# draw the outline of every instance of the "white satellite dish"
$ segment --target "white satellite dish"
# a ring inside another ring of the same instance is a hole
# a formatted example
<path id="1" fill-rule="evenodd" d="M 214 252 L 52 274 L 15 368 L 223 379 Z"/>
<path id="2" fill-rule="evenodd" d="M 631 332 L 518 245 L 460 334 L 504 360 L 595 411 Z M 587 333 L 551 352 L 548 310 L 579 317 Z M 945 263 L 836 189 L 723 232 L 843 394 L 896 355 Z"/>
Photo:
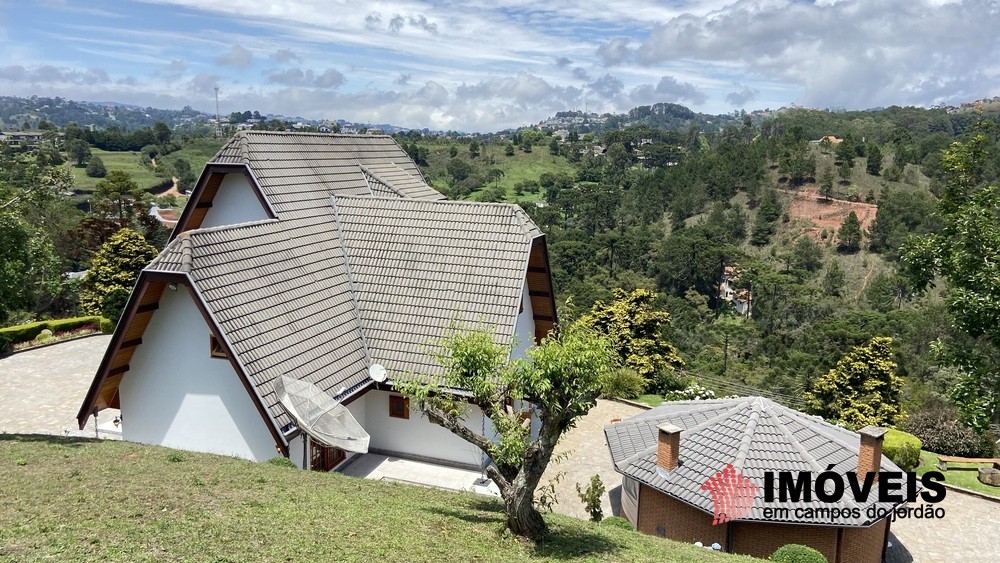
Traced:
<path id="1" fill-rule="evenodd" d="M 387 378 L 387 371 L 382 365 L 378 364 L 372 364 L 369 369 L 369 375 L 372 380 L 379 383 L 385 382 Z"/>
<path id="2" fill-rule="evenodd" d="M 357 421 L 348 409 L 326 392 L 308 382 L 283 375 L 275 381 L 275 391 L 279 400 L 303 431 L 316 441 L 328 446 L 359 453 L 367 453 L 370 439 L 369 435 Z"/>

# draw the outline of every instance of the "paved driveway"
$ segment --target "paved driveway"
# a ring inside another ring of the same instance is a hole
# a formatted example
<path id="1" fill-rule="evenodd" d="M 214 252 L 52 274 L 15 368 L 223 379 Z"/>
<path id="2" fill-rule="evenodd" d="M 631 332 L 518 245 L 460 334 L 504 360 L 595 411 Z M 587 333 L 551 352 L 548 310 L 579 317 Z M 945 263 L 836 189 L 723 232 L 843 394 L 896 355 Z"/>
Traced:
<path id="1" fill-rule="evenodd" d="M 32 433 L 85 436 L 94 437 L 93 418 L 83 432 L 79 429 L 75 418 L 78 411 L 110 340 L 110 336 L 102 335 L 80 339 L 22 352 L 0 359 L 0 432 L 15 433 Z M 111 420 L 118 414 L 117 410 L 109 409 L 101 412 L 99 421 L 103 423 Z"/>
<path id="2" fill-rule="evenodd" d="M 944 501 L 938 505 L 947 511 L 943 520 L 899 520 L 891 525 L 893 546 L 887 554 L 886 563 L 932 563 L 943 562 L 996 563 L 1000 558 L 1000 504 L 949 490 Z M 556 486 L 558 504 L 553 508 L 556 512 L 584 519 L 589 517 L 577 495 L 574 486 L 577 482 L 585 487 L 593 473 L 599 473 L 609 493 L 604 496 L 604 515 L 618 514 L 621 477 L 614 470 L 606 444 L 603 429 L 614 417 L 629 418 L 643 409 L 611 401 L 599 400 L 597 406 L 579 421 L 578 425 L 564 436 L 556 449 L 557 453 L 569 453 L 567 458 L 549 467 L 541 482 L 544 485 L 557 474 L 563 473 L 562 481 Z"/>

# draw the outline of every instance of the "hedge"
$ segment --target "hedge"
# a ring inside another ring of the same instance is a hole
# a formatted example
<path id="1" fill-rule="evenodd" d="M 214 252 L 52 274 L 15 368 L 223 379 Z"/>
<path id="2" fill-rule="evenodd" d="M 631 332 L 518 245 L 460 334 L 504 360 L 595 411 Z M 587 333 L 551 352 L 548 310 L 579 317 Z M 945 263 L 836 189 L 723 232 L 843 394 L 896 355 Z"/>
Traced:
<path id="1" fill-rule="evenodd" d="M 905 471 L 911 471 L 915 469 L 919 463 L 919 453 L 923 445 L 920 439 L 912 434 L 896 429 L 889 429 L 885 436 L 883 443 L 883 454 L 891 460 L 898 466 Z"/>
<path id="2" fill-rule="evenodd" d="M 0 355 L 9 353 L 15 344 L 34 340 L 43 330 L 47 329 L 55 333 L 67 332 L 87 325 L 106 326 L 105 319 L 99 316 L 85 316 L 54 320 L 42 321 L 9 327 L 0 329 Z"/>

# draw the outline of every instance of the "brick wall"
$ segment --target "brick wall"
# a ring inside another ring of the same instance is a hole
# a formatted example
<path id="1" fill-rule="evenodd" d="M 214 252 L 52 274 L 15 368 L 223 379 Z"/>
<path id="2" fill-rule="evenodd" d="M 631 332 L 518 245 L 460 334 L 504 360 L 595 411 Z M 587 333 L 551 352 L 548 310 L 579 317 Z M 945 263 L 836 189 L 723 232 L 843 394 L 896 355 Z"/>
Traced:
<path id="1" fill-rule="evenodd" d="M 727 528 L 725 524 L 713 526 L 711 515 L 640 483 L 637 529 L 645 534 L 660 535 L 658 528 L 662 528 L 664 537 L 687 543 L 701 542 L 705 545 L 719 543 L 725 550 L 766 559 L 779 548 L 790 543 L 806 545 L 818 550 L 832 563 L 837 563 L 837 542 L 838 528 L 830 527 L 787 524 L 773 524 L 737 521 L 733 523 L 733 544 L 729 550 L 726 543 Z M 882 520 L 868 529 L 844 528 L 841 544 L 840 563 L 881 563 L 886 521 Z"/>
<path id="2" fill-rule="evenodd" d="M 712 516 L 640 483 L 637 530 L 652 535 L 658 535 L 658 527 L 663 529 L 666 538 L 688 543 L 699 541 L 706 545 L 718 543 L 726 549 L 726 525 L 712 526 Z"/>
<path id="3" fill-rule="evenodd" d="M 842 553 L 841 562 L 846 563 L 880 563 L 885 536 L 885 528 L 887 521 L 884 519 L 868 528 L 846 528 L 843 533 L 842 544 Z"/>
<path id="4" fill-rule="evenodd" d="M 836 562 L 837 527 L 808 526 L 785 524 L 771 524 L 751 522 L 736 522 L 733 537 L 733 552 L 768 559 L 772 553 L 782 546 L 792 543 L 809 546 L 819 551 L 832 563 Z M 844 562 L 854 563 L 853 560 L 845 559 Z"/>

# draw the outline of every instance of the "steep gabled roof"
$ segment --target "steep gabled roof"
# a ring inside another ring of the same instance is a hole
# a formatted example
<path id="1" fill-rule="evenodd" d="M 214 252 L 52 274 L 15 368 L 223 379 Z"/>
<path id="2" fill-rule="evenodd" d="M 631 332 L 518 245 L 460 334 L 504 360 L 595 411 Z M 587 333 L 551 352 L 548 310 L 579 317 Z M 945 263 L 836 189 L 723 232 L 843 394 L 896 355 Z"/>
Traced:
<path id="1" fill-rule="evenodd" d="M 833 465 L 833 471 L 841 475 L 848 490 L 846 474 L 856 471 L 860 444 L 860 435 L 760 397 L 745 397 L 735 399 L 670 402 L 605 429 L 606 438 L 617 471 L 708 513 L 712 513 L 713 503 L 709 492 L 701 489 L 702 484 L 728 464 L 763 489 L 765 471 L 810 471 L 814 477 Z M 814 497 L 812 502 L 775 502 L 764 504 L 759 493 L 751 512 L 744 520 L 862 527 L 869 526 L 878 519 L 866 516 L 867 509 L 876 503 L 882 511 L 892 508 L 892 504 L 876 502 L 877 489 L 864 504 L 857 502 L 847 493 L 839 503 L 830 504 L 821 502 Z M 683 429 L 680 436 L 680 466 L 668 473 L 657 469 L 658 426 L 668 423 Z M 826 518 L 821 514 L 814 516 L 795 508 L 817 508 L 834 506 L 860 509 L 860 517 Z M 764 506 L 790 508 L 789 519 L 764 518 Z M 900 471 L 896 465 L 883 456 L 882 471 Z"/>
<path id="2" fill-rule="evenodd" d="M 180 235 L 151 263 L 147 270 L 183 273 L 189 277 L 208 310 L 216 321 L 240 365 L 279 427 L 291 422 L 274 393 L 273 381 L 282 374 L 307 381 L 335 394 L 342 387 L 351 388 L 367 379 L 367 355 L 341 244 L 332 216 L 283 221 L 267 221 L 187 232 Z"/>
<path id="3" fill-rule="evenodd" d="M 383 135 L 362 135 L 316 134 L 256 131 L 238 132 L 207 165 L 246 165 L 252 172 L 262 193 L 280 217 L 314 209 L 332 195 L 371 195 L 367 180 L 359 165 L 370 168 L 380 181 L 405 197 L 438 200 L 445 198 L 426 184 L 419 169 L 391 137 Z"/>
<path id="4" fill-rule="evenodd" d="M 541 233 L 519 207 L 503 204 L 460 202 L 440 202 L 395 198 L 374 200 L 368 197 L 336 197 L 334 204 L 357 297 L 361 319 L 372 359 L 400 375 L 413 370 L 427 374 L 440 372 L 440 367 L 427 353 L 429 343 L 442 337 L 453 322 L 491 327 L 505 343 L 512 339 L 532 243 Z"/>

